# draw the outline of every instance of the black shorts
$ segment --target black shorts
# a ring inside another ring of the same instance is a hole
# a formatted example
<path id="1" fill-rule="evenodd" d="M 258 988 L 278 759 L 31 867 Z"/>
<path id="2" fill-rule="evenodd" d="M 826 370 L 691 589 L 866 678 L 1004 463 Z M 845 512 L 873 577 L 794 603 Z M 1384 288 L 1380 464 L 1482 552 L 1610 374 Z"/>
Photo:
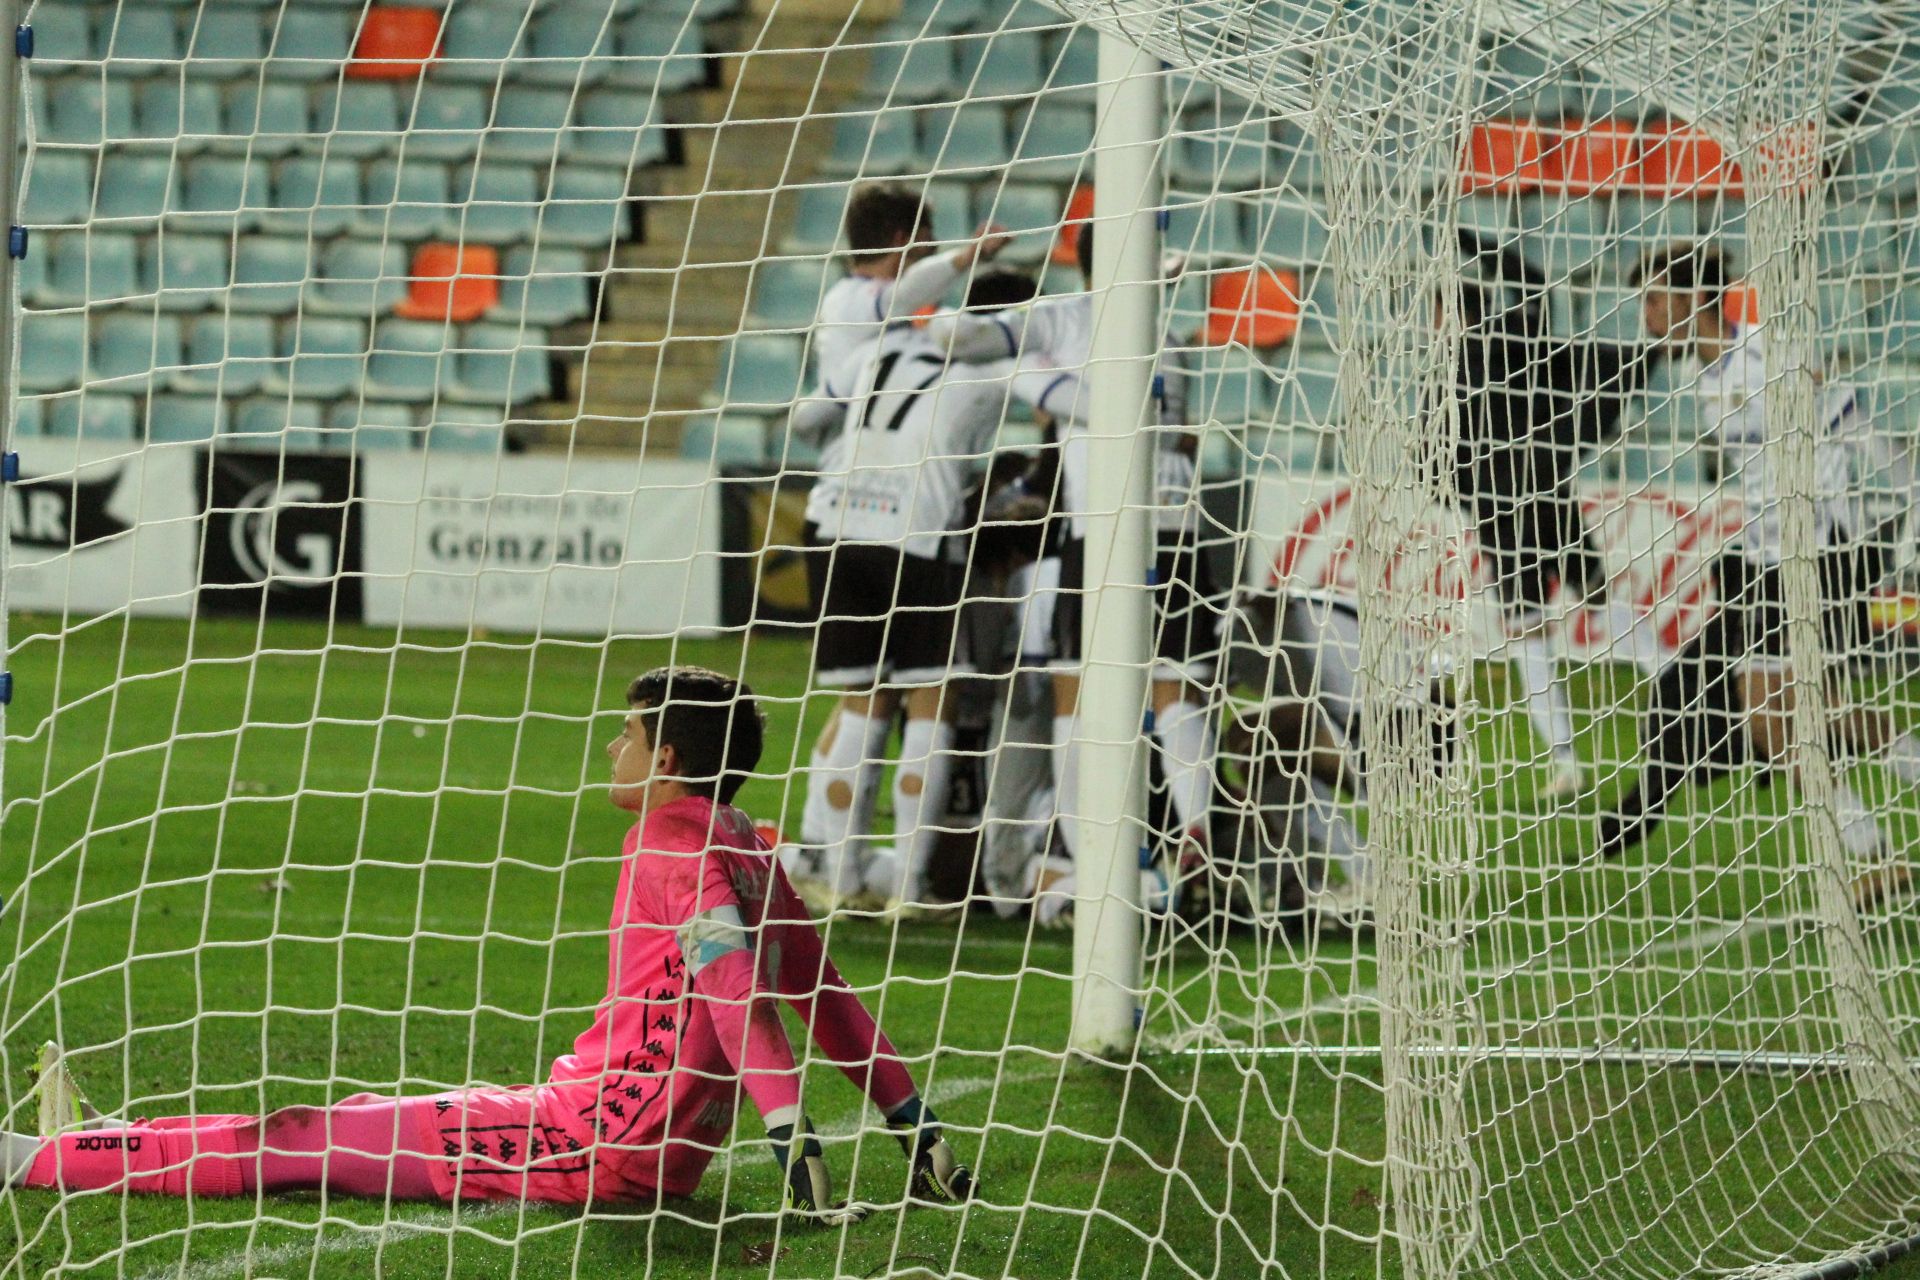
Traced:
<path id="1" fill-rule="evenodd" d="M 1518 504 L 1476 503 L 1476 536 L 1502 607 L 1509 617 L 1522 618 L 1540 613 L 1552 600 L 1557 587 L 1569 603 L 1587 599 L 1604 586 L 1607 576 L 1603 559 L 1593 545 L 1575 499 L 1568 493 L 1529 498 Z"/>
<path id="2" fill-rule="evenodd" d="M 1165 536 L 1157 548 L 1152 590 L 1153 653 L 1162 668 L 1172 667 L 1188 679 L 1205 680 L 1212 675 L 1220 647 L 1217 628 L 1220 611 L 1220 593 L 1215 589 L 1210 564 L 1191 537 Z M 1085 554 L 1083 538 L 1067 537 L 1060 546 L 1060 586 L 1052 614 L 1053 659 L 1063 667 L 1076 667 L 1082 663 L 1081 623 L 1085 590 Z"/>
<path id="3" fill-rule="evenodd" d="M 823 544 L 809 525 L 806 560 L 811 598 L 818 618 L 814 649 L 814 678 L 820 686 L 858 688 L 884 678 L 913 683 L 937 680 L 954 671 L 967 669 L 954 653 L 961 598 L 961 574 L 957 565 L 906 554 L 894 547 L 868 543 Z"/>
<path id="4" fill-rule="evenodd" d="M 1719 560 L 1714 572 L 1721 607 L 1658 676 L 1650 693 L 1644 737 L 1649 760 L 1683 778 L 1710 776 L 1748 764 L 1750 754 L 1738 673 L 1751 663 L 1783 663 L 1788 653 L 1782 585 L 1778 565 L 1756 566 L 1734 552 Z M 1869 592 L 1887 569 L 1883 551 L 1860 543 L 1823 550 L 1819 563 L 1823 636 L 1830 658 L 1837 663 L 1861 652 L 1868 639 Z"/>

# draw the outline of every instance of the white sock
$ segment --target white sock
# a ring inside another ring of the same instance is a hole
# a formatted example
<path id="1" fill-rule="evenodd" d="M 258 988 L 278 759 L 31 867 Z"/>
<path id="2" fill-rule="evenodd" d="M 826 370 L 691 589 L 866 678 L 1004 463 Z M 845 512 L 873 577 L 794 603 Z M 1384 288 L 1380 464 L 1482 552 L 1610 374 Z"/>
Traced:
<path id="1" fill-rule="evenodd" d="M 941 719 L 909 719 L 905 725 L 894 781 L 896 848 L 902 863 L 899 896 L 910 902 L 922 902 L 926 873 L 945 818 L 948 781 L 954 737 L 953 727 Z M 908 782 L 919 779 L 918 791 L 908 789 Z"/>
<path id="2" fill-rule="evenodd" d="M 1204 821 L 1211 798 L 1214 727 L 1207 708 L 1190 701 L 1182 700 L 1175 702 L 1154 717 L 1154 735 L 1162 748 L 1161 765 L 1169 790 L 1171 803 L 1182 834 Z"/>
<path id="3" fill-rule="evenodd" d="M 1348 880 L 1357 885 L 1368 885 L 1370 878 L 1370 858 L 1338 790 L 1318 778 L 1309 778 L 1311 797 L 1305 811 L 1305 828 L 1309 847 L 1323 853 L 1330 862 L 1340 867 Z"/>
<path id="4" fill-rule="evenodd" d="M 862 863 L 871 828 L 874 802 L 888 727 L 886 720 L 843 710 L 834 740 L 826 754 L 827 802 L 823 807 L 821 869 L 835 891 L 846 895 L 859 891 L 862 881 Z"/>
<path id="5" fill-rule="evenodd" d="M 1558 682 L 1551 648 L 1545 636 L 1533 636 L 1514 641 L 1511 651 L 1512 662 L 1522 680 L 1529 717 L 1537 735 L 1547 742 L 1557 762 L 1577 761 L 1573 746 L 1575 730 L 1564 687 Z"/>
<path id="6" fill-rule="evenodd" d="M 814 743 L 809 757 L 805 800 L 798 843 L 817 853 L 828 841 L 831 828 L 827 814 L 828 804 L 827 791 L 830 780 L 828 769 L 828 752 L 841 727 L 839 721 L 842 713 L 840 707 L 835 707 L 830 714 L 828 725 Z M 821 738 L 828 740 L 823 748 Z"/>
<path id="7" fill-rule="evenodd" d="M 0 1131 L 0 1161 L 4 1161 L 6 1181 L 16 1187 L 22 1185 L 25 1177 L 47 1140 L 34 1135 Z"/>
<path id="8" fill-rule="evenodd" d="M 1847 781 L 1835 779 L 1834 800 L 1841 841 L 1848 853 L 1857 859 L 1872 860 L 1880 855 L 1884 844 L 1882 832 L 1864 802 Z"/>
<path id="9" fill-rule="evenodd" d="M 1052 768 L 1053 772 L 1056 828 L 1068 856 L 1072 856 L 1077 846 L 1077 750 L 1072 740 L 1075 716 L 1056 714 L 1053 719 L 1053 739 Z"/>

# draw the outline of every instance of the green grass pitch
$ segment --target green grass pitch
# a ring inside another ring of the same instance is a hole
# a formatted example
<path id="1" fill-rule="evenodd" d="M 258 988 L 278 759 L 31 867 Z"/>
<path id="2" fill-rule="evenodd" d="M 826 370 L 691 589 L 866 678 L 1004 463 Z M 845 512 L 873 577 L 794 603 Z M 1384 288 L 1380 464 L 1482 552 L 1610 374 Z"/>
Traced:
<path id="1" fill-rule="evenodd" d="M 605 923 L 623 822 L 597 789 L 627 678 L 669 657 L 745 673 L 770 712 L 769 758 L 741 801 L 756 816 L 797 822 L 799 793 L 785 783 L 827 705 L 805 699 L 805 648 L 770 637 L 597 645 L 270 624 L 96 621 L 65 632 L 14 618 L 0 866 L 8 963 L 0 1057 L 8 1104 L 23 1098 L 34 1047 L 50 1036 L 80 1048 L 73 1069 L 108 1110 L 247 1112 L 357 1093 L 538 1080 L 588 1017 L 604 986 Z M 779 1188 L 764 1146 L 747 1142 L 715 1166 L 696 1198 L 655 1212 L 367 1203 L 305 1194 L 239 1201 L 8 1194 L 9 1275 L 161 1276 L 942 1275 L 1227 1277 L 1396 1275 L 1379 1059 L 1151 1052 L 1125 1071 L 1065 1059 L 1070 951 L 1067 937 L 975 915 L 964 928 L 835 922 L 828 945 L 877 1009 L 986 1186 L 968 1212 L 885 1210 L 845 1232 L 781 1228 L 772 1214 Z M 1478 1196 L 1483 1263 L 1509 1274 L 1674 1275 L 1774 1256 L 1811 1256 L 1902 1219 L 1911 1189 L 1875 1160 L 1844 1078 L 1490 1061 L 1470 1069 L 1469 1141 L 1488 1177 Z M 1793 963 L 1819 941 L 1784 924 L 1802 880 L 1786 875 L 1799 821 L 1773 822 L 1786 794 L 1734 778 L 1689 799 L 1695 814 L 1737 803 L 1754 836 L 1744 854 L 1675 825 L 1622 867 L 1564 870 L 1588 815 L 1541 810 L 1516 768 L 1501 678 L 1485 672 L 1476 801 L 1483 811 L 1466 970 L 1500 1040 L 1720 1044 L 1789 1049 L 1819 1042 L 1833 995 Z M 1378 1044 L 1370 946 L 1231 939 L 1225 965 L 1190 943 L 1158 948 L 1157 981 L 1187 1015 L 1292 1009 L 1291 1037 L 1319 1045 Z M 840 1188 L 866 1200 L 899 1200 L 903 1162 L 885 1135 L 862 1133 L 860 1098 L 836 1073 L 813 1066 L 805 1090 Z M 1868 941 L 1906 1052 L 1915 1052 L 1912 913 L 1898 908 L 1871 920 Z M 1589 755 L 1631 759 L 1632 716 L 1607 710 L 1627 683 L 1602 670 L 1580 678 Z M 736 1136 L 761 1136 L 749 1105 Z"/>

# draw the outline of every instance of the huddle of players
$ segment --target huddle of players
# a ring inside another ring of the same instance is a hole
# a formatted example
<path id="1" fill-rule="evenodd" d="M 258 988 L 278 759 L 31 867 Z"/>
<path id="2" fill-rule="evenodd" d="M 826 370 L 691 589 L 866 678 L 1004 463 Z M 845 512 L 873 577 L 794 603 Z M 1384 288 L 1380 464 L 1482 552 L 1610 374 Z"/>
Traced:
<path id="1" fill-rule="evenodd" d="M 1092 293 L 919 317 L 1006 242 L 993 230 L 948 255 L 931 252 L 925 200 L 907 187 L 877 183 L 858 190 L 847 212 L 850 271 L 824 297 L 814 338 L 821 388 L 795 412 L 795 429 L 826 437 L 807 511 L 810 579 L 820 614 L 814 679 L 842 695 L 813 753 L 801 840 L 784 853 L 790 873 L 819 907 L 860 900 L 909 913 L 927 904 L 925 878 L 944 806 L 953 703 L 946 681 L 970 668 L 958 623 L 976 508 L 969 481 L 994 452 L 998 427 L 1016 401 L 1057 434 L 1057 484 L 1039 480 L 1054 514 L 1040 562 L 1026 573 L 1027 629 L 1049 636 L 1053 844 L 1032 859 L 1023 888 L 1046 919 L 1071 895 L 1076 773 L 1072 736 L 1079 681 Z M 1697 392 L 1747 516 L 1744 529 L 1716 569 L 1722 605 L 1712 624 L 1662 671 L 1645 717 L 1643 780 L 1599 825 L 1599 852 L 1611 857 L 1645 837 L 1682 783 L 1741 765 L 1785 760 L 1793 694 L 1780 581 L 1780 487 L 1763 409 L 1768 384 L 1797 356 L 1769 351 L 1761 332 L 1726 317 L 1727 263 L 1712 245 L 1675 244 L 1640 265 L 1649 347 L 1547 340 L 1543 283 L 1519 255 L 1465 234 L 1464 338 L 1454 389 L 1461 428 L 1454 487 L 1492 569 L 1528 714 L 1552 753 L 1555 796 L 1584 787 L 1566 694 L 1545 635 L 1550 610 L 1590 601 L 1607 576 L 1585 530 L 1572 486 L 1583 450 L 1611 434 L 1621 402 L 1660 355 L 1697 364 Z M 1151 724 L 1183 865 L 1207 858 L 1217 710 L 1205 689 L 1215 675 L 1217 599 L 1196 546 L 1196 478 L 1181 369 L 1164 360 L 1156 375 L 1158 552 Z M 1291 598 L 1233 610 L 1255 621 L 1254 650 L 1265 655 L 1266 739 L 1289 743 L 1287 812 L 1303 816 L 1310 853 L 1345 869 L 1336 911 L 1366 910 L 1367 859 L 1337 794 L 1365 795 L 1357 768 L 1357 637 L 1353 601 Z M 1820 566 L 1829 649 L 1844 656 L 1863 636 L 1864 593 L 1886 570 L 1878 539 L 1845 498 L 1865 422 L 1850 387 L 1824 384 L 1818 453 Z M 1903 879 L 1878 826 L 1844 777 L 1835 788 L 1843 842 L 1864 870 L 1856 888 L 1864 901 Z M 1920 786 L 1920 744 L 1871 709 L 1857 708 L 1839 724 L 1839 745 L 1879 753 L 1898 778 Z M 893 790 L 897 842 L 891 856 L 874 849 L 870 824 L 893 724 L 905 711 Z M 1082 274 L 1090 277 L 1091 225 L 1079 243 Z"/>
<path id="2" fill-rule="evenodd" d="M 968 568 L 978 566 L 994 522 L 981 525 L 972 478 L 988 464 L 1011 406 L 1026 406 L 1058 441 L 1046 464 L 1013 481 L 1052 515 L 1031 579 L 1027 626 L 1047 633 L 1053 721 L 1049 756 L 1053 796 L 1071 798 L 1077 786 L 1072 727 L 1078 698 L 1087 470 L 1088 377 L 1095 297 L 1084 291 L 1000 307 L 989 294 L 1032 294 L 998 272 L 977 277 L 968 309 L 921 317 L 976 266 L 997 255 L 1006 238 L 991 228 L 955 252 L 935 255 L 928 240 L 932 215 L 919 192 L 880 182 L 856 190 L 846 214 L 849 272 L 825 294 L 813 335 L 820 387 L 795 413 L 794 430 L 824 437 L 806 513 L 808 577 L 820 619 L 815 641 L 814 681 L 840 696 L 811 757 L 801 839 L 782 853 L 790 875 L 818 907 L 852 903 L 911 913 L 927 906 L 926 875 L 945 805 L 955 699 L 949 681 L 973 669 L 960 624 Z M 1157 630 L 1152 706 L 1158 761 L 1180 831 L 1202 848 L 1214 753 L 1211 706 L 1201 690 L 1212 676 L 1213 618 L 1201 604 L 1207 589 L 1196 537 L 1194 440 L 1185 433 L 1185 379 L 1169 365 L 1156 375 Z M 1058 856 L 1035 856 L 1024 887 L 1045 899 L 1049 918 L 1070 895 L 1076 825 L 1069 800 L 1051 816 Z M 871 841 L 873 812 L 894 723 L 904 715 L 892 781 L 896 843 L 889 854 Z M 1082 276 L 1091 275 L 1092 231 L 1086 227 L 1078 243 Z"/>

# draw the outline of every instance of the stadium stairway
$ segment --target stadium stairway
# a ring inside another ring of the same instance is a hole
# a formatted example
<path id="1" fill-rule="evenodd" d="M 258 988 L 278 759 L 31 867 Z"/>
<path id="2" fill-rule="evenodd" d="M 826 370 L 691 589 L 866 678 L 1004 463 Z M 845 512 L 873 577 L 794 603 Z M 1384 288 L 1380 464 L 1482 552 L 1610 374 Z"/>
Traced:
<path id="1" fill-rule="evenodd" d="M 832 143 L 832 113 L 859 95 L 866 77 L 867 50 L 832 46 L 859 43 L 898 12 L 892 0 L 860 4 L 850 19 L 846 0 L 752 0 L 738 14 L 707 24 L 711 48 L 718 52 L 718 83 L 685 96 L 678 133 L 681 163 L 656 170 L 655 187 L 639 201 L 640 233 L 619 247 L 604 286 L 603 317 L 558 330 L 555 345 L 580 352 L 569 366 L 565 397 L 550 408 L 568 420 L 576 446 L 633 446 L 642 428 L 647 449 L 678 450 L 684 430 L 715 380 L 729 338 L 741 332 L 754 286 L 755 261 L 778 252 L 802 194 L 795 187 L 813 180 Z M 560 435 L 559 423 L 542 434 Z"/>

